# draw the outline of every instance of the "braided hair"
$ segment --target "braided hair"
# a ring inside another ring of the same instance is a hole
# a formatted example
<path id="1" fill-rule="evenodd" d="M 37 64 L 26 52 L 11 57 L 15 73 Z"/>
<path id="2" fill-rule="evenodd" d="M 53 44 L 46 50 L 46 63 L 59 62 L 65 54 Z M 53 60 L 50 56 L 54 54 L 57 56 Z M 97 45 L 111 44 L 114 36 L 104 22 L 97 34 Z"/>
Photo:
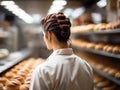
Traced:
<path id="1" fill-rule="evenodd" d="M 49 32 L 47 31 L 52 32 L 53 32 L 59 42 L 67 42 L 69 40 L 70 34 L 70 30 L 71 24 L 69 18 L 68 18 L 61 12 L 57 13 L 54 13 L 47 16 L 41 20 L 41 25 L 42 23 L 45 32 Z"/>

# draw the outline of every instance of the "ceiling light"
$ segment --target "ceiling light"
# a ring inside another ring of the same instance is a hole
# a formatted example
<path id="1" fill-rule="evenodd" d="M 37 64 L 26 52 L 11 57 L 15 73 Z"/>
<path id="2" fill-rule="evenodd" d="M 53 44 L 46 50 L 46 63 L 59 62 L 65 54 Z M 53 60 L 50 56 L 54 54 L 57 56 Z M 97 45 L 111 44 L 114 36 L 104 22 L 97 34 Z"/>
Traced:
<path id="1" fill-rule="evenodd" d="M 8 5 L 4 7 L 10 11 L 13 11 L 18 9 L 19 7 L 16 5 Z"/>
<path id="2" fill-rule="evenodd" d="M 2 1 L 1 4 L 2 5 L 4 6 L 11 5 L 15 4 L 14 1 Z"/>
<path id="3" fill-rule="evenodd" d="M 62 10 L 67 3 L 67 1 L 63 0 L 54 0 L 48 12 L 48 14 L 55 13 L 56 13 Z"/>
<path id="4" fill-rule="evenodd" d="M 107 1 L 105 0 L 99 0 L 101 1 L 97 2 L 97 6 L 101 7 L 101 8 L 106 6 L 107 5 Z"/>
<path id="5" fill-rule="evenodd" d="M 67 4 L 67 1 L 63 0 L 54 0 L 53 3 L 53 5 L 62 5 L 63 6 Z"/>
<path id="6" fill-rule="evenodd" d="M 7 9 L 17 16 L 21 19 L 27 23 L 29 23 L 29 24 L 33 22 L 33 18 L 27 13 L 17 5 L 16 5 L 14 1 L 2 1 L 1 4 L 2 5 Z"/>

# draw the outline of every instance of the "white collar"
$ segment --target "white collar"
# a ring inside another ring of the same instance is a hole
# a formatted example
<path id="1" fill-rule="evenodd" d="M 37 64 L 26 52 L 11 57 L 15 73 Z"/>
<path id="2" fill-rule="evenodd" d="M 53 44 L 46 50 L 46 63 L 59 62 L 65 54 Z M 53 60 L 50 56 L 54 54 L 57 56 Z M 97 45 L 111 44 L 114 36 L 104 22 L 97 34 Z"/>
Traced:
<path id="1" fill-rule="evenodd" d="M 58 49 L 53 52 L 54 53 L 58 55 L 69 55 L 73 54 L 73 52 L 72 48 L 61 48 L 63 49 Z"/>
<path id="2" fill-rule="evenodd" d="M 52 58 L 52 59 L 57 55 L 72 55 L 73 53 L 73 49 L 71 48 L 65 48 L 61 49 L 58 49 L 53 52 L 48 58 L 48 60 Z"/>

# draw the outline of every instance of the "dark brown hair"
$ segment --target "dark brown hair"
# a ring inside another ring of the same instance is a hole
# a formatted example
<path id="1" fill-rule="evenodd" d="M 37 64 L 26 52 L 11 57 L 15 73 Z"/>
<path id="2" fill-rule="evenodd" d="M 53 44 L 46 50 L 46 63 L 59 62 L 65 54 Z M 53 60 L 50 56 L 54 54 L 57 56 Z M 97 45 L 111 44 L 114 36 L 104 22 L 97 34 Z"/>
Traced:
<path id="1" fill-rule="evenodd" d="M 57 13 L 54 13 L 49 15 L 45 17 L 41 20 L 41 25 L 42 23 L 45 32 L 49 32 L 47 31 L 53 32 L 56 37 L 57 38 L 59 42 L 67 42 L 69 40 L 70 34 L 70 30 L 71 24 L 69 18 L 68 18 L 61 12 Z"/>

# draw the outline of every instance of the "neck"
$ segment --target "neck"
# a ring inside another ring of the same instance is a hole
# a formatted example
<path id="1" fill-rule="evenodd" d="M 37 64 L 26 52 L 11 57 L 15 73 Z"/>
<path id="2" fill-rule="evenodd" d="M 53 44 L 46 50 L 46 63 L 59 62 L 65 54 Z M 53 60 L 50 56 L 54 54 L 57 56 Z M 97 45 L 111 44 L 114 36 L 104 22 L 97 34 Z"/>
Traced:
<path id="1" fill-rule="evenodd" d="M 54 51 L 58 49 L 67 48 L 69 48 L 69 45 L 66 43 L 58 43 L 60 44 L 55 44 L 53 45 L 53 49 Z"/>

